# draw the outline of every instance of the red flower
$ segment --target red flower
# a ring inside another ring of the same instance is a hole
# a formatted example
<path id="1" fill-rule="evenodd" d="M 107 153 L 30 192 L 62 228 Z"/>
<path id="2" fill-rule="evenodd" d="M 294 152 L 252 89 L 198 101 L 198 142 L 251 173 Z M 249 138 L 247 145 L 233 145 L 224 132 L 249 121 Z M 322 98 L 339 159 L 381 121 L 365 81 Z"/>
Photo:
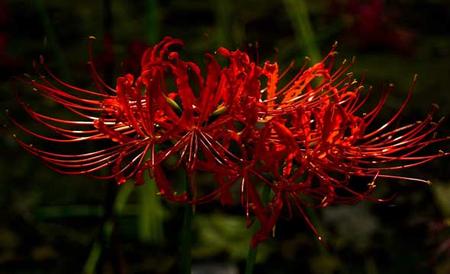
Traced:
<path id="1" fill-rule="evenodd" d="M 204 79 L 199 68 L 195 63 L 182 61 L 176 52 L 170 48 L 182 46 L 182 41 L 166 37 L 162 42 L 147 50 L 142 57 L 141 66 L 141 74 L 136 79 L 130 74 L 117 78 L 116 89 L 106 85 L 97 73 L 92 61 L 89 62 L 93 78 L 97 88 L 93 90 L 82 89 L 66 83 L 54 76 L 41 59 L 41 65 L 51 80 L 42 75 L 36 80 L 26 80 L 39 94 L 60 104 L 74 115 L 73 119 L 54 117 L 34 110 L 22 101 L 21 104 L 28 114 L 38 122 L 52 130 L 57 136 L 47 136 L 30 130 L 12 119 L 15 124 L 29 134 L 47 141 L 59 143 L 87 143 L 106 140 L 110 142 L 106 148 L 81 154 L 62 154 L 43 150 L 19 140 L 18 141 L 25 149 L 43 160 L 53 169 L 64 174 L 89 174 L 97 178 L 106 179 L 115 178 L 120 185 L 130 178 L 134 178 L 138 184 L 143 182 L 144 171 L 149 170 L 156 180 L 161 194 L 170 200 L 179 201 L 187 201 L 186 193 L 176 194 L 178 187 L 168 180 L 161 165 L 167 159 L 174 156 L 178 159 L 178 166 L 182 164 L 189 176 L 198 170 L 215 174 L 219 185 L 224 180 L 220 179 L 232 163 L 229 157 L 234 157 L 227 149 L 227 143 L 237 134 L 232 130 L 234 119 L 239 119 L 244 122 L 249 118 L 243 115 L 244 109 L 256 100 L 250 96 L 249 89 L 253 88 L 255 94 L 259 94 L 259 68 L 251 62 L 246 54 L 239 51 L 232 52 L 225 49 L 219 49 L 218 53 L 230 61 L 230 65 L 222 69 L 212 55 L 207 55 L 207 75 Z M 191 185 L 192 198 L 197 202 L 210 200 L 220 194 L 224 202 L 229 201 L 221 187 L 204 197 L 196 197 L 195 181 Z M 169 90 L 167 78 L 174 79 L 174 90 Z M 111 167 L 110 175 L 99 175 L 99 171 Z"/>
<path id="2" fill-rule="evenodd" d="M 162 196 L 175 202 L 204 203 L 219 197 L 223 204 L 233 204 L 234 185 L 240 185 L 239 200 L 245 211 L 249 226 L 255 218 L 262 226 L 251 242 L 255 245 L 268 238 L 284 208 L 291 215 L 294 209 L 298 210 L 316 234 L 315 230 L 304 211 L 305 206 L 323 207 L 337 203 L 351 203 L 366 199 L 381 201 L 371 196 L 379 178 L 385 178 L 424 182 L 425 180 L 400 176 L 389 172 L 419 165 L 449 154 L 442 152 L 419 155 L 420 151 L 432 144 L 448 140 L 450 137 L 436 137 L 434 133 L 440 124 L 432 121 L 433 109 L 423 121 L 397 127 L 393 127 L 411 97 L 412 87 L 407 98 L 393 117 L 378 129 L 372 125 L 385 103 L 391 88 L 383 94 L 379 103 L 366 114 L 357 114 L 368 98 L 362 96 L 364 87 L 347 72 L 351 64 L 344 63 L 336 70 L 332 70 L 335 54 L 334 49 L 319 63 L 307 68 L 306 64 L 288 84 L 279 89 L 279 81 L 286 73 L 279 73 L 278 64 L 268 62 L 262 67 L 252 61 L 246 53 L 219 48 L 217 56 L 206 54 L 207 65 L 204 74 L 196 63 L 182 60 L 175 48 L 182 46 L 181 40 L 166 37 L 160 43 L 145 51 L 142 57 L 140 75 L 136 78 L 130 74 L 118 77 L 115 88 L 108 87 L 100 78 L 92 62 L 89 63 L 97 90 L 87 90 L 67 84 L 56 77 L 41 63 L 51 80 L 42 76 L 35 80 L 27 80 L 36 92 L 62 105 L 74 118 L 61 118 L 41 113 L 20 102 L 31 117 L 52 131 L 56 136 L 48 136 L 30 130 L 13 120 L 24 131 L 43 140 L 56 143 L 89 143 L 100 140 L 104 148 L 81 154 L 66 154 L 47 151 L 18 140 L 25 149 L 45 161 L 52 169 L 65 174 L 86 174 L 105 179 L 115 178 L 119 184 L 131 178 L 141 185 L 146 171 L 153 176 Z M 187 187 L 177 180 L 171 180 L 167 169 L 183 169 L 188 181 Z M 355 185 L 354 177 L 369 178 L 363 187 Z M 214 182 L 196 179 L 197 175 L 209 175 L 214 178 Z M 215 58 L 223 58 L 229 63 L 221 67 Z M 110 167 L 110 175 L 99 175 L 99 171 Z"/>
<path id="3" fill-rule="evenodd" d="M 449 154 L 440 150 L 426 154 L 418 154 L 423 149 L 437 142 L 448 141 L 450 137 L 437 137 L 435 132 L 443 120 L 433 122 L 432 117 L 438 107 L 433 107 L 424 120 L 399 127 L 394 126 L 411 97 L 413 86 L 409 91 L 407 97 L 393 117 L 381 126 L 373 127 L 373 122 L 382 109 L 392 88 L 386 91 L 377 105 L 366 114 L 359 115 L 358 111 L 365 104 L 369 94 L 365 98 L 361 98 L 365 88 L 349 74 L 345 74 L 351 64 L 344 64 L 333 72 L 332 65 L 335 54 L 334 49 L 319 63 L 298 73 L 287 86 L 277 89 L 278 75 L 277 64 L 266 63 L 264 72 L 269 81 L 265 89 L 267 112 L 262 116 L 270 133 L 266 133 L 265 144 L 259 152 L 259 160 L 264 164 L 256 172 L 263 174 L 270 173 L 272 178 L 261 179 L 272 188 L 273 198 L 265 206 L 256 201 L 255 214 L 262 224 L 261 229 L 252 240 L 255 245 L 269 236 L 283 207 L 287 206 L 287 210 L 291 214 L 293 207 L 298 209 L 314 232 L 318 234 L 303 210 L 303 206 L 317 206 L 322 207 L 338 203 L 352 203 L 364 200 L 383 201 L 370 196 L 380 178 L 398 179 L 428 183 L 426 180 L 396 175 L 389 172 L 419 165 Z M 368 177 L 370 181 L 362 188 L 354 184 L 354 177 Z M 312 198 L 318 201 L 317 205 L 307 203 Z"/>

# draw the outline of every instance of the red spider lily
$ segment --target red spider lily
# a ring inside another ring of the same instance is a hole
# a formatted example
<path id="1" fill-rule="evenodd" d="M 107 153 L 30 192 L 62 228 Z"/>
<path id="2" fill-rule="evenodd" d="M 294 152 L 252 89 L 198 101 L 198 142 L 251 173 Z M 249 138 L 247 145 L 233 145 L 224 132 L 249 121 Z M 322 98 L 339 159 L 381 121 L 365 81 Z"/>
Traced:
<path id="1" fill-rule="evenodd" d="M 212 173 L 216 176 L 218 183 L 224 182 L 220 179 L 232 163 L 229 157 L 235 157 L 220 143 L 227 143 L 235 134 L 232 127 L 234 119 L 247 120 L 243 112 L 254 101 L 248 91 L 253 88 L 255 94 L 259 94 L 259 68 L 251 62 L 246 54 L 239 51 L 231 52 L 222 48 L 217 52 L 231 62 L 228 67 L 222 69 L 212 55 L 207 55 L 207 75 L 204 79 L 199 68 L 195 63 L 182 61 L 176 52 L 170 49 L 182 45 L 182 41 L 166 37 L 162 42 L 147 50 L 142 57 L 141 66 L 141 73 L 137 79 L 130 74 L 117 78 L 116 88 L 111 88 L 102 81 L 91 60 L 89 64 L 96 87 L 94 91 L 76 87 L 62 81 L 49 70 L 41 58 L 41 65 L 50 79 L 41 74 L 37 80 L 26 80 L 36 92 L 60 104 L 77 117 L 72 120 L 50 116 L 34 110 L 19 99 L 26 112 L 35 120 L 50 129 L 57 137 L 44 135 L 30 130 L 12 119 L 15 124 L 29 134 L 50 142 L 65 143 L 100 141 L 109 140 L 111 145 L 103 149 L 81 154 L 62 154 L 43 150 L 19 140 L 18 141 L 25 149 L 45 161 L 52 169 L 64 174 L 89 174 L 97 178 L 106 179 L 115 178 L 120 185 L 130 178 L 134 178 L 138 184 L 142 183 L 144 172 L 148 169 L 154 177 L 161 195 L 173 201 L 187 201 L 186 193 L 178 194 L 176 189 L 166 177 L 161 163 L 174 155 L 190 175 L 196 170 Z M 192 200 L 205 202 L 218 195 L 223 196 L 223 202 L 229 200 L 220 187 L 205 197 L 192 197 Z M 170 76 L 175 80 L 175 90 L 169 90 L 167 80 Z M 111 167 L 110 175 L 99 175 L 99 171 Z M 190 192 L 195 196 L 197 189 L 193 180 Z M 198 96 L 189 82 L 194 81 L 198 91 Z M 232 176 L 228 169 L 228 176 Z"/>
<path id="2" fill-rule="evenodd" d="M 379 178 L 397 179 L 430 183 L 425 180 L 395 175 L 386 172 L 417 166 L 449 154 L 441 151 L 424 155 L 416 154 L 433 143 L 449 140 L 450 137 L 436 137 L 435 132 L 444 119 L 433 123 L 432 117 L 438 107 L 433 107 L 424 120 L 399 127 L 394 126 L 411 97 L 413 86 L 409 90 L 408 95 L 396 113 L 383 125 L 374 129 L 370 129 L 373 122 L 382 109 L 392 88 L 387 89 L 378 104 L 366 114 L 358 115 L 358 111 L 366 102 L 368 97 L 361 98 L 364 87 L 355 80 L 351 74 L 345 74 L 351 64 L 344 64 L 333 72 L 332 65 L 335 53 L 334 49 L 319 63 L 308 69 L 303 69 L 283 88 L 277 89 L 278 75 L 277 64 L 266 63 L 264 72 L 268 79 L 266 100 L 267 110 L 262 117 L 270 133 L 266 133 L 265 144 L 259 154 L 259 160 L 266 163 L 260 170 L 271 174 L 272 179 L 259 178 L 272 188 L 273 198 L 265 206 L 256 201 L 255 215 L 262 223 L 260 231 L 256 234 L 253 240 L 254 245 L 267 238 L 274 227 L 281 210 L 285 205 L 291 215 L 292 205 L 299 210 L 313 231 L 318 234 L 303 210 L 303 206 L 315 206 L 307 202 L 312 198 L 320 201 L 316 206 L 323 207 L 336 203 L 353 203 L 362 200 L 384 201 L 370 196 L 374 189 Z M 362 191 L 351 186 L 353 177 L 367 177 L 371 180 Z"/>
<path id="3" fill-rule="evenodd" d="M 77 118 L 71 119 L 55 117 L 38 112 L 22 102 L 20 103 L 32 118 L 52 131 L 55 136 L 47 136 L 28 129 L 13 119 L 17 126 L 33 136 L 55 143 L 87 143 L 98 141 L 107 147 L 83 154 L 66 154 L 47 151 L 18 140 L 25 149 L 45 161 L 52 169 L 65 174 L 87 174 L 104 179 L 115 178 L 120 185 L 132 177 L 138 185 L 142 183 L 145 172 L 153 176 L 161 195 L 172 201 L 192 203 L 203 203 L 219 198 L 223 204 L 233 203 L 233 186 L 240 185 L 238 195 L 250 226 L 254 218 L 262 225 L 251 242 L 255 245 L 268 238 L 284 208 L 291 215 L 296 208 L 314 232 L 317 233 L 304 211 L 304 206 L 323 207 L 337 203 L 352 203 L 362 200 L 382 201 L 371 196 L 379 177 L 424 182 L 428 181 L 391 174 L 395 170 L 416 166 L 449 154 L 441 151 L 424 155 L 417 154 L 423 149 L 435 143 L 449 140 L 449 137 L 437 137 L 434 133 L 442 121 L 436 123 L 431 120 L 436 107 L 420 122 L 394 127 L 411 96 L 412 86 L 406 99 L 391 119 L 378 128 L 372 125 L 386 101 L 391 87 L 382 95 L 379 103 L 366 114 L 358 115 L 359 110 L 366 104 L 368 96 L 363 97 L 364 87 L 347 72 L 352 63 L 345 63 L 333 71 L 335 53 L 334 49 L 319 63 L 308 68 L 306 64 L 288 84 L 280 88 L 278 82 L 287 72 L 279 73 L 278 64 L 268 62 L 262 67 L 252 61 L 246 53 L 219 48 L 216 56 L 207 53 L 205 73 L 196 63 L 182 60 L 175 48 L 182 46 L 181 40 L 166 37 L 158 44 L 143 53 L 139 77 L 127 74 L 118 78 L 114 90 L 101 80 L 91 60 L 89 63 L 96 89 L 90 90 L 79 88 L 64 82 L 53 75 L 41 60 L 42 66 L 50 79 L 42 75 L 37 80 L 26 80 L 36 92 L 60 104 Z M 183 169 L 188 181 L 187 187 L 170 179 L 169 168 Z M 213 175 L 215 183 L 206 183 L 195 178 L 199 174 Z M 369 178 L 363 187 L 356 187 L 351 179 L 356 177 Z M 222 67 L 215 58 L 224 58 L 228 63 Z M 98 172 L 109 168 L 110 172 L 105 176 Z"/>

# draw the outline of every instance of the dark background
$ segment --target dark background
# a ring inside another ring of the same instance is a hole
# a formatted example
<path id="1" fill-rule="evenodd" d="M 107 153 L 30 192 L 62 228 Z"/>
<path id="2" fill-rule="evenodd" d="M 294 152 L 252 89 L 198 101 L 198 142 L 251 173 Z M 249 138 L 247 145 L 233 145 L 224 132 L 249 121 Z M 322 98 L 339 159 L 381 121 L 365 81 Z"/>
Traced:
<path id="1" fill-rule="evenodd" d="M 306 54 L 316 60 L 328 52 L 334 41 L 339 41 L 339 59 L 358 57 L 352 70 L 358 75 L 365 75 L 367 84 L 373 85 L 378 94 L 391 82 L 397 86 L 379 120 L 387 119 L 402 102 L 415 73 L 420 74 L 412 101 L 401 117 L 403 122 L 423 119 L 433 102 L 441 106 L 437 118 L 450 114 L 450 2 L 445 0 L 410 0 L 384 1 L 378 0 L 280 1 L 232 0 L 188 1 L 176 0 L 118 1 L 0 0 L 0 107 L 11 111 L 20 120 L 32 128 L 32 122 L 19 111 L 13 95 L 18 91 L 30 103 L 53 112 L 59 112 L 58 106 L 41 98 L 32 96 L 29 88 L 20 84 L 14 77 L 26 73 L 33 74 L 32 62 L 42 53 L 53 71 L 62 78 L 78 86 L 91 87 L 87 65 L 87 36 L 93 35 L 97 37 L 94 47 L 96 62 L 107 79 L 125 72 L 136 72 L 140 53 L 148 45 L 168 35 L 185 40 L 184 55 L 202 64 L 204 52 L 212 52 L 221 46 L 244 49 L 261 60 L 277 60 L 282 68 L 295 59 L 299 65 Z M 2 113 L 0 173 L 0 273 L 79 273 L 94 269 L 99 273 L 176 273 L 181 207 L 155 199 L 152 185 L 135 188 L 129 183 L 119 191 L 119 200 L 115 202 L 116 218 L 108 217 L 108 197 L 112 196 L 111 184 L 79 176 L 63 176 L 52 172 L 16 144 L 10 134 L 17 131 Z M 397 192 L 399 197 L 389 204 L 362 203 L 352 206 L 334 206 L 311 213 L 311 217 L 325 236 L 330 248 L 321 246 L 299 216 L 291 220 L 281 219 L 277 227 L 275 239 L 265 242 L 259 249 L 256 273 L 365 273 L 370 274 L 427 273 L 450 274 L 450 180 L 449 161 L 445 158 L 402 173 L 406 176 L 431 179 L 433 186 L 384 179 L 375 195 L 379 197 Z M 230 273 L 243 267 L 251 231 L 245 230 L 243 212 L 238 209 L 225 210 L 215 204 L 198 206 L 194 222 L 193 267 L 200 273 L 202 267 L 217 265 Z M 113 223 L 112 240 L 105 239 L 104 232 Z M 449 135 L 449 123 L 445 122 L 439 135 Z M 448 149 L 448 144 L 442 144 L 442 149 Z"/>

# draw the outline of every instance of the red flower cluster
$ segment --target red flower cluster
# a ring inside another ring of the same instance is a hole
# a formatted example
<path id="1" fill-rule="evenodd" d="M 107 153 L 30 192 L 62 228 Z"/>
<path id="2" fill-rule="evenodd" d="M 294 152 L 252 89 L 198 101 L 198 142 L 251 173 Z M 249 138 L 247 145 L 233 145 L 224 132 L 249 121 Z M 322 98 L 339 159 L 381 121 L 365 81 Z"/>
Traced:
<path id="1" fill-rule="evenodd" d="M 393 128 L 407 103 L 411 93 L 390 120 L 378 127 L 372 124 L 386 101 L 390 88 L 381 96 L 379 103 L 362 115 L 357 114 L 365 104 L 368 96 L 363 96 L 364 87 L 347 72 L 351 64 L 344 63 L 333 71 L 334 49 L 319 63 L 309 67 L 305 65 L 290 82 L 280 87 L 280 81 L 289 71 L 280 72 L 277 63 L 266 62 L 263 67 L 252 61 L 246 53 L 220 48 L 215 55 L 207 54 L 205 72 L 195 63 L 183 60 L 175 49 L 183 45 L 180 40 L 167 37 L 142 55 L 140 75 L 136 78 L 130 74 L 117 78 L 116 87 L 112 88 L 105 84 L 96 71 L 93 63 L 89 62 L 96 88 L 92 90 L 75 87 L 57 78 L 41 63 L 48 76 L 29 81 L 35 91 L 61 105 L 77 118 L 71 119 L 51 116 L 34 110 L 26 104 L 21 104 L 32 118 L 52 131 L 49 136 L 37 133 L 15 122 L 25 132 L 50 142 L 68 144 L 97 142 L 104 148 L 80 154 L 70 154 L 47 151 L 18 140 L 25 149 L 45 161 L 50 168 L 65 174 L 87 174 L 104 179 L 115 178 L 120 185 L 133 178 L 137 184 L 143 183 L 143 176 L 147 173 L 153 177 L 159 189 L 160 195 L 172 201 L 197 204 L 219 199 L 225 205 L 240 201 L 246 213 L 248 223 L 255 218 L 262 224 L 253 239 L 253 245 L 267 239 L 283 209 L 290 214 L 295 210 L 299 211 L 315 232 L 304 211 L 305 206 L 324 207 L 334 203 L 351 203 L 370 198 L 379 178 L 389 178 L 423 182 L 427 181 L 390 174 L 391 171 L 419 165 L 448 154 L 441 152 L 418 155 L 419 151 L 431 144 L 450 139 L 437 137 L 434 133 L 440 122 L 432 122 L 433 109 L 423 121 Z M 185 170 L 186 182 L 169 170 L 176 169 Z M 358 181 L 353 177 L 364 177 Z"/>

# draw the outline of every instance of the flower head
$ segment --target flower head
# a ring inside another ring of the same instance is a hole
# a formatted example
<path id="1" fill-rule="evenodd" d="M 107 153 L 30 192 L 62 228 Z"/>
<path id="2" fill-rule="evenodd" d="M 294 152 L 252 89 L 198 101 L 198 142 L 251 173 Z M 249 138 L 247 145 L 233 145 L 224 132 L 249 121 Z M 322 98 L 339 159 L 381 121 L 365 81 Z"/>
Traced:
<path id="1" fill-rule="evenodd" d="M 384 201 L 371 196 L 380 178 L 396 179 L 429 183 L 427 180 L 397 175 L 390 172 L 420 165 L 449 154 L 441 150 L 420 154 L 426 147 L 439 142 L 448 141 L 449 137 L 437 137 L 436 130 L 443 121 L 434 122 L 433 117 L 438 107 L 434 105 L 423 121 L 398 126 L 397 123 L 411 96 L 416 76 L 405 100 L 397 111 L 387 122 L 377 127 L 372 125 L 385 104 L 388 96 L 393 90 L 392 85 L 383 93 L 378 104 L 366 113 L 359 113 L 366 103 L 370 92 L 364 98 L 365 87 L 354 78 L 352 73 L 346 73 L 351 65 L 345 61 L 335 71 L 332 66 L 336 53 L 333 49 L 321 62 L 299 72 L 288 84 L 281 88 L 277 88 L 278 78 L 277 64 L 266 63 L 264 72 L 269 81 L 265 90 L 266 96 L 264 102 L 267 106 L 267 111 L 262 115 L 268 132 L 261 150 L 260 160 L 263 164 L 258 173 L 271 175 L 263 179 L 273 192 L 272 199 L 258 210 L 266 214 L 259 218 L 263 225 L 259 233 L 255 235 L 254 245 L 268 237 L 275 224 L 275 220 L 280 214 L 281 208 L 286 207 L 290 214 L 295 207 L 303 215 L 313 231 L 318 234 L 303 210 L 303 206 L 312 206 L 325 207 L 331 204 L 342 203 L 353 203 L 363 200 Z M 360 181 L 367 181 L 363 187 L 355 185 L 357 177 L 362 177 Z M 311 205 L 311 198 L 318 202 Z"/>
<path id="2" fill-rule="evenodd" d="M 305 206 L 322 207 L 338 203 L 352 203 L 364 200 L 381 201 L 371 196 L 380 178 L 425 182 L 426 180 L 400 176 L 391 172 L 425 163 L 449 154 L 441 151 L 419 154 L 423 149 L 435 143 L 449 140 L 449 137 L 436 137 L 435 132 L 441 122 L 433 122 L 434 107 L 423 121 L 400 126 L 396 125 L 411 96 L 412 88 L 398 110 L 387 122 L 377 127 L 373 124 L 393 88 L 388 88 L 382 95 L 380 101 L 371 110 L 360 114 L 369 96 L 362 85 L 348 71 L 352 62 L 344 62 L 337 69 L 333 68 L 336 53 L 334 49 L 320 62 L 310 67 L 305 64 L 289 83 L 280 88 L 279 82 L 290 68 L 280 74 L 277 63 L 267 62 L 262 66 L 252 61 L 246 53 L 220 48 L 216 54 L 206 54 L 206 65 L 204 71 L 194 62 L 182 60 L 178 52 L 183 43 L 177 39 L 167 37 L 143 53 L 139 75 L 126 74 L 117 78 L 115 88 L 107 86 L 97 72 L 91 60 L 89 64 L 96 88 L 94 90 L 79 88 L 64 82 L 52 74 L 41 59 L 41 65 L 49 79 L 41 74 L 36 80 L 26 80 L 33 90 L 63 106 L 74 118 L 64 118 L 39 112 L 20 101 L 25 111 L 36 121 L 51 130 L 52 135 L 45 135 L 31 130 L 12 119 L 15 124 L 29 134 L 49 142 L 67 144 L 79 143 L 90 144 L 97 141 L 104 147 L 80 154 L 68 154 L 44 150 L 18 140 L 25 149 L 45 161 L 52 169 L 65 174 L 87 174 L 104 179 L 115 179 L 120 185 L 131 178 L 140 185 L 146 172 L 154 178 L 161 195 L 172 201 L 192 203 L 204 203 L 218 198 L 224 204 L 233 204 L 236 196 L 243 207 L 249 226 L 255 218 L 261 225 L 253 240 L 254 245 L 268 238 L 284 209 L 291 215 L 296 208 L 316 233 L 304 210 Z M 183 169 L 188 181 L 187 188 L 179 181 L 170 179 L 167 169 Z M 214 178 L 213 182 L 198 181 L 196 174 L 208 174 Z M 357 177 L 366 178 L 364 185 L 356 187 L 354 182 Z M 218 58 L 226 60 L 226 65 L 219 65 Z M 107 175 L 102 174 L 101 170 L 109 170 Z"/>

